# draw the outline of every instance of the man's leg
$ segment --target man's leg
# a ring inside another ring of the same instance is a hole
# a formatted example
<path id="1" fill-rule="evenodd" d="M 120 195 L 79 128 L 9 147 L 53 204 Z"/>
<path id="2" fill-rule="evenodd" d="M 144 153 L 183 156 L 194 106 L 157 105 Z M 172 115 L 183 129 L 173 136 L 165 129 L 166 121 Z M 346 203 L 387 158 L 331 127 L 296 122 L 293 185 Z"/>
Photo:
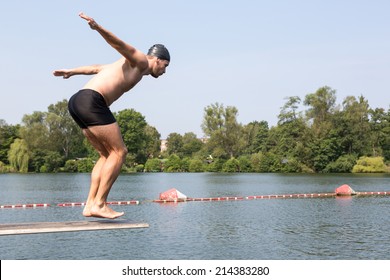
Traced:
<path id="1" fill-rule="evenodd" d="M 96 163 L 92 171 L 91 176 L 91 181 L 90 188 L 86 204 L 83 211 L 83 215 L 87 217 L 93 216 L 92 215 L 90 210 L 95 200 L 96 195 L 100 182 L 100 177 L 101 169 L 105 162 L 109 154 L 105 148 L 97 139 L 88 129 L 83 129 L 83 133 L 88 140 L 92 145 L 99 153 L 100 157 Z"/>
<path id="2" fill-rule="evenodd" d="M 84 133 L 93 146 L 97 149 L 100 154 L 100 158 L 94 168 L 91 178 L 91 187 L 87 202 L 89 207 L 85 209 L 85 214 L 89 216 L 108 218 L 116 218 L 124 214 L 123 212 L 117 212 L 108 207 L 106 203 L 109 192 L 112 186 L 119 174 L 127 153 L 127 150 L 123 142 L 119 127 L 116 122 L 108 125 L 100 126 L 93 126 L 84 130 Z"/>
<path id="3" fill-rule="evenodd" d="M 91 183 L 89 192 L 85 207 L 84 206 L 83 215 L 87 217 L 93 216 L 92 215 L 90 210 L 93 204 L 94 203 L 98 188 L 100 184 L 100 179 L 101 169 L 104 164 L 106 160 L 106 156 L 103 156 L 101 154 L 99 159 L 96 163 L 92 171 L 91 176 Z"/>

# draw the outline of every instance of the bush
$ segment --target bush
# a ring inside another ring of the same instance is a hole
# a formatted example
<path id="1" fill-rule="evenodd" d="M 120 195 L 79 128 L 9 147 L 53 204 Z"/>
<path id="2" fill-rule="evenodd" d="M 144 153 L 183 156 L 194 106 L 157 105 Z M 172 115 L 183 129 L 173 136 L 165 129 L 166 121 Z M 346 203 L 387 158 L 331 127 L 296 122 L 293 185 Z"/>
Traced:
<path id="1" fill-rule="evenodd" d="M 264 154 L 260 152 L 259 153 L 253 154 L 251 156 L 251 160 L 250 158 L 252 169 L 253 171 L 258 173 L 269 172 L 269 165 Z"/>
<path id="2" fill-rule="evenodd" d="M 228 160 L 223 164 L 222 169 L 223 172 L 238 172 L 240 171 L 240 167 L 238 159 L 232 158 Z"/>
<path id="3" fill-rule="evenodd" d="M 224 160 L 220 159 L 214 159 L 211 163 L 207 165 L 206 170 L 206 171 L 211 172 L 221 172 L 222 170 L 223 165 L 225 162 Z"/>
<path id="4" fill-rule="evenodd" d="M 181 171 L 184 172 L 189 172 L 189 168 L 190 162 L 191 159 L 188 157 L 186 157 L 182 159 L 181 162 Z"/>
<path id="5" fill-rule="evenodd" d="M 47 166 L 45 165 L 44 165 L 40 167 L 39 172 L 42 173 L 48 173 L 49 171 Z"/>
<path id="6" fill-rule="evenodd" d="M 68 162 L 67 160 L 63 169 L 64 172 L 69 172 L 74 173 L 78 171 L 78 167 L 77 162 L 76 160 L 68 160 Z"/>
<path id="7" fill-rule="evenodd" d="M 146 167 L 142 164 L 138 164 L 137 166 L 136 164 L 135 170 L 136 168 L 136 172 L 143 172 L 145 168 Z"/>
<path id="8" fill-rule="evenodd" d="M 84 158 L 77 161 L 77 171 L 81 173 L 90 173 L 92 170 L 94 166 L 94 163 L 92 159 L 88 158 Z"/>
<path id="9" fill-rule="evenodd" d="M 57 172 L 64 163 L 64 159 L 63 158 L 58 152 L 49 151 L 45 154 L 47 155 L 44 157 L 45 162 L 43 166 L 40 168 L 40 172 Z"/>
<path id="10" fill-rule="evenodd" d="M 382 157 L 360 157 L 355 166 L 353 167 L 352 172 L 355 173 L 383 173 L 387 172 L 387 168 L 384 162 L 384 158 Z"/>
<path id="11" fill-rule="evenodd" d="M 32 157 L 30 161 L 29 168 L 30 171 L 43 173 L 53 172 L 57 172 L 60 170 L 64 170 L 63 166 L 64 164 L 64 160 L 63 156 L 59 153 L 54 151 L 50 151 L 41 149 L 37 149 L 32 153 Z"/>
<path id="12" fill-rule="evenodd" d="M 189 162 L 189 172 L 203 172 L 205 168 L 204 169 L 203 162 L 203 161 L 199 159 L 191 159 Z"/>
<path id="13" fill-rule="evenodd" d="M 10 170 L 9 166 L 5 165 L 4 163 L 0 161 L 0 173 L 5 173 L 10 172 Z"/>
<path id="14" fill-rule="evenodd" d="M 266 153 L 263 159 L 265 167 L 266 166 L 268 166 L 268 172 L 283 172 L 283 166 L 284 158 L 276 154 L 269 152 L 270 153 Z"/>
<path id="15" fill-rule="evenodd" d="M 302 164 L 295 158 L 290 158 L 288 159 L 283 159 L 282 161 L 281 172 L 288 173 L 298 173 L 302 172 Z"/>
<path id="16" fill-rule="evenodd" d="M 352 155 L 345 155 L 341 156 L 334 162 L 329 163 L 324 170 L 325 173 L 350 173 L 356 163 L 356 156 Z"/>
<path id="17" fill-rule="evenodd" d="M 144 171 L 147 172 L 161 172 L 161 160 L 160 160 L 156 158 L 151 158 L 153 159 L 148 159 L 145 164 Z"/>
<path id="18" fill-rule="evenodd" d="M 173 154 L 169 156 L 169 157 L 164 163 L 164 172 L 183 172 L 182 161 L 178 155 Z"/>
<path id="19" fill-rule="evenodd" d="M 29 163 L 29 170 L 35 172 L 41 172 L 41 167 L 45 165 L 45 158 L 48 152 L 42 149 L 37 149 L 32 152 L 32 156 Z"/>
<path id="20" fill-rule="evenodd" d="M 248 156 L 240 156 L 238 159 L 240 168 L 240 172 L 251 172 L 252 170 L 250 157 Z"/>

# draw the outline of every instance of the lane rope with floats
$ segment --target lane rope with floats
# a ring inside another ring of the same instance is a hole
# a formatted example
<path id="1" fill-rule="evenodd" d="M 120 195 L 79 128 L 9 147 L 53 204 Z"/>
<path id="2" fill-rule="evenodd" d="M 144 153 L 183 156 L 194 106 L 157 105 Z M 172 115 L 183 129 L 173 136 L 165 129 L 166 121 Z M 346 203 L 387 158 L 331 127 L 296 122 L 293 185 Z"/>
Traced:
<path id="1" fill-rule="evenodd" d="M 41 203 L 31 203 L 29 204 L 20 204 L 4 205 L 0 205 L 1 210 L 2 209 L 19 208 L 34 208 L 45 207 L 49 207 L 50 205 L 51 204 Z"/>
<path id="2" fill-rule="evenodd" d="M 153 202 L 162 203 L 176 203 L 180 202 L 201 201 L 227 201 L 248 200 L 271 199 L 277 199 L 300 198 L 321 198 L 343 196 L 385 196 L 390 195 L 390 192 L 357 192 L 353 190 L 350 186 L 345 184 L 335 189 L 335 192 L 331 193 L 316 193 L 294 194 L 283 194 L 267 195 L 245 196 L 214 197 L 206 198 L 190 198 L 173 188 L 165 192 L 161 193 L 159 199 L 153 200 Z"/>
<path id="3" fill-rule="evenodd" d="M 390 196 L 390 192 L 382 191 L 358 192 L 354 191 L 350 186 L 345 184 L 335 189 L 334 193 L 315 193 L 293 194 L 284 194 L 264 195 L 242 196 L 207 197 L 205 198 L 194 198 L 188 197 L 176 189 L 173 188 L 161 193 L 160 194 L 158 199 L 145 201 L 145 202 L 166 203 L 193 202 L 200 201 L 206 202 L 221 201 L 232 201 L 255 200 L 269 199 L 310 198 L 326 198 L 342 196 L 344 197 L 353 196 Z M 41 208 L 45 208 L 53 205 L 46 203 L 30 203 L 28 204 L 20 204 L 0 205 L 0 209 L 18 209 Z M 130 205 L 139 205 L 141 201 L 135 200 L 131 200 L 127 201 L 110 201 L 106 204 L 123 206 Z M 85 206 L 85 202 L 68 202 L 55 204 L 58 207 L 72 207 Z"/>
<path id="4" fill-rule="evenodd" d="M 106 203 L 109 205 L 138 205 L 140 202 L 136 200 L 132 200 L 130 201 L 110 201 Z M 62 207 L 70 207 L 81 206 L 85 206 L 86 203 L 84 202 L 68 202 L 66 203 L 58 203 L 57 206 Z"/>

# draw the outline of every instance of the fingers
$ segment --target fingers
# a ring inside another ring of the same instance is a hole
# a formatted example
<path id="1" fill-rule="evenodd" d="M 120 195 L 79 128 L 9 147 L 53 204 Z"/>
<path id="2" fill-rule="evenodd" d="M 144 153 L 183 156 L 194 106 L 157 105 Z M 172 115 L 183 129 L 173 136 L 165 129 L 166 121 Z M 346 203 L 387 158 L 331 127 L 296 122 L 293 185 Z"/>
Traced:
<path id="1" fill-rule="evenodd" d="M 80 12 L 79 15 L 80 17 L 86 20 L 90 20 L 91 18 L 86 15 L 82 12 Z"/>
<path id="2" fill-rule="evenodd" d="M 86 15 L 82 12 L 81 13 L 80 11 L 79 16 L 82 18 L 86 20 L 92 29 L 96 29 L 98 26 L 98 25 L 93 18 L 90 17 Z"/>
<path id="3" fill-rule="evenodd" d="M 90 22 L 94 22 L 94 19 L 86 15 L 82 12 L 81 13 L 80 11 L 79 16 L 84 19 L 90 23 Z"/>
<path id="4" fill-rule="evenodd" d="M 53 70 L 53 75 L 58 77 L 62 77 L 61 76 L 65 79 L 69 78 L 70 77 L 68 73 L 64 70 L 55 70 L 54 72 Z"/>
<path id="5" fill-rule="evenodd" d="M 53 70 L 53 75 L 56 76 L 62 76 L 63 74 L 63 72 L 61 71 L 55 70 L 54 72 Z"/>

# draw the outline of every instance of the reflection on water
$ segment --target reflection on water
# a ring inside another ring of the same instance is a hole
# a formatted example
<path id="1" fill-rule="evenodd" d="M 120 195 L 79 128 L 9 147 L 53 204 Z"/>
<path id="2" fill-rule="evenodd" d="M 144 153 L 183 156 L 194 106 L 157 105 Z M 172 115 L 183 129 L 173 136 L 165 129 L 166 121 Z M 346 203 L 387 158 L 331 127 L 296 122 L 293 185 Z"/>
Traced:
<path id="1" fill-rule="evenodd" d="M 143 174 L 121 175 L 112 190 L 109 200 L 139 200 L 141 205 L 113 206 L 116 210 L 125 211 L 127 219 L 151 224 L 149 228 L 144 229 L 57 233 L 13 236 L 0 236 L 1 259 L 388 259 L 390 255 L 390 196 L 284 199 L 202 202 L 190 202 L 174 204 L 157 204 L 149 201 L 158 198 L 159 193 L 173 187 L 190 197 L 246 196 L 272 194 L 333 192 L 335 188 L 343 184 L 348 184 L 356 191 L 390 191 L 390 175 L 336 175 L 220 174 Z M 50 203 L 52 207 L 31 209 L 0 209 L 0 223 L 9 223 L 43 221 L 71 221 L 86 219 L 81 215 L 82 207 L 69 208 L 57 207 L 58 203 L 84 201 L 88 192 L 89 174 L 30 174 L 26 175 L 2 174 L 0 178 L 0 204 L 37 203 Z"/>

